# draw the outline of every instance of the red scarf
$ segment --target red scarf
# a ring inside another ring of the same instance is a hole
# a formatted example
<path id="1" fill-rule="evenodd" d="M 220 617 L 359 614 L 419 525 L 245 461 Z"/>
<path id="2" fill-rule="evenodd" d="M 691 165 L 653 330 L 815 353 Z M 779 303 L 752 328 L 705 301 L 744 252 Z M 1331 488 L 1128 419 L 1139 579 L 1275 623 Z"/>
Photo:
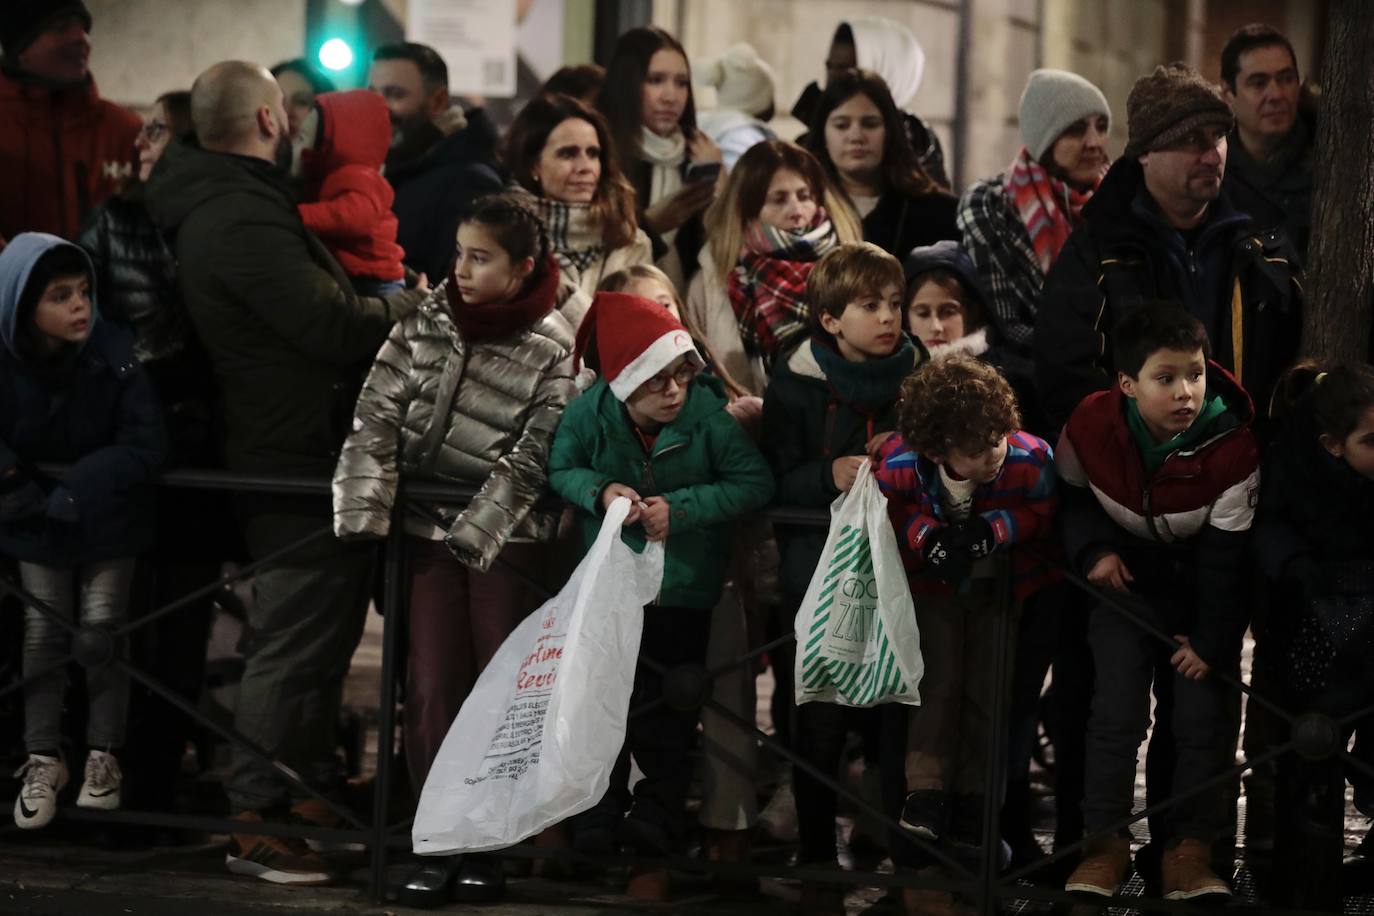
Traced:
<path id="1" fill-rule="evenodd" d="M 464 340 L 475 341 L 505 337 L 530 328 L 551 311 L 556 305 L 560 279 L 558 264 L 550 257 L 539 269 L 539 274 L 534 283 L 526 286 L 513 299 L 476 305 L 466 303 L 462 298 L 454 271 L 456 267 L 451 271 L 445 291 L 453 320 Z"/>
<path id="2" fill-rule="evenodd" d="M 1007 171 L 1004 184 L 1025 227 L 1042 270 L 1047 273 L 1073 230 L 1081 221 L 1081 208 L 1091 199 L 1093 191 L 1079 191 L 1049 174 L 1047 170 L 1032 158 L 1024 146 Z M 1105 165 L 1095 184 L 1099 183 L 1106 170 Z"/>

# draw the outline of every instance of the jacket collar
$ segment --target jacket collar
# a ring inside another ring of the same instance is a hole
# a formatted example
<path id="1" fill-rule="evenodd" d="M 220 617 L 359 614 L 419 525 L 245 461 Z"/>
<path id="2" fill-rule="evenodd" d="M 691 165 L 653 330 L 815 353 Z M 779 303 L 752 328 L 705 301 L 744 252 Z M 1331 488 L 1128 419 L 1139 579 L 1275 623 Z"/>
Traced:
<path id="1" fill-rule="evenodd" d="M 1083 215 L 1104 239 L 1135 242 L 1147 246 L 1154 242 L 1180 244 L 1183 236 L 1164 217 L 1145 186 L 1143 169 L 1137 160 L 1122 156 L 1112 165 L 1092 199 L 1084 206 Z M 1219 234 L 1227 233 L 1249 223 L 1249 216 L 1235 209 L 1224 186 L 1221 194 L 1210 204 L 1197 245 L 1199 249 L 1213 242 Z"/>
<path id="2" fill-rule="evenodd" d="M 713 376 L 702 374 L 693 379 L 683 410 L 673 422 L 663 427 L 658 436 L 653 451 L 656 456 L 670 449 L 682 446 L 690 440 L 694 428 L 724 409 L 727 402 L 722 383 Z M 581 396 L 596 398 L 598 420 L 609 441 L 616 443 L 621 447 L 631 446 L 636 453 L 643 453 L 632 432 L 629 418 L 623 403 L 618 400 L 603 377 Z"/>

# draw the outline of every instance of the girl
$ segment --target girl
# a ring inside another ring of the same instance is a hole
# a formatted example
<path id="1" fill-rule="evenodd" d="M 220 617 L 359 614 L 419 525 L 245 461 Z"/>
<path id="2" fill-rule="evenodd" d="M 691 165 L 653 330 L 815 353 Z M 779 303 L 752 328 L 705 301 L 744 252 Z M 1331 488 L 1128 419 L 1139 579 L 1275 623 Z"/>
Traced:
<path id="1" fill-rule="evenodd" d="M 1005 172 L 971 185 L 960 199 L 957 220 L 964 244 L 991 293 L 991 310 L 1001 323 L 1007 349 L 1028 359 L 1043 280 L 1073 229 L 1081 220 L 1081 210 L 1094 194 L 1110 162 L 1105 145 L 1110 125 L 1110 107 L 1100 90 L 1085 78 L 1066 71 L 1041 69 L 1031 72 L 1020 101 L 1019 127 L 1024 144 Z"/>
<path id="2" fill-rule="evenodd" d="M 566 278 L 584 294 L 588 303 L 605 275 L 652 260 L 652 247 L 647 235 L 637 226 L 634 189 L 621 173 L 607 125 L 600 113 L 567 95 L 539 96 L 524 107 L 511 127 L 505 151 L 505 165 L 548 230 L 551 248 Z"/>
<path id="3" fill-rule="evenodd" d="M 860 240 L 860 229 L 854 213 L 834 189 L 816 158 L 792 143 L 774 140 L 757 144 L 741 156 L 722 196 L 706 215 L 710 241 L 688 293 L 688 312 L 728 371 L 754 394 L 762 394 L 773 361 L 809 334 L 808 311 L 804 298 L 807 278 L 817 259 L 840 243 Z"/>
<path id="4" fill-rule="evenodd" d="M 698 254 L 704 240 L 701 214 L 714 198 L 721 170 L 721 153 L 709 137 L 697 129 L 690 71 L 685 51 L 676 38 L 659 28 L 650 26 L 631 29 L 620 36 L 615 45 L 597 106 L 605 116 L 615 142 L 616 154 L 636 191 L 640 209 L 639 221 L 654 241 L 655 261 L 681 289 L 696 269 Z"/>
<path id="5" fill-rule="evenodd" d="M 958 237 L 955 219 L 957 200 L 928 175 L 913 154 L 901 117 L 883 80 L 871 72 L 856 69 L 831 80 L 822 94 L 813 117 L 807 145 L 862 218 L 863 239 L 879 245 L 900 260 L 915 247 Z"/>
<path id="6" fill-rule="evenodd" d="M 404 739 L 412 785 L 418 794 L 451 723 L 483 668 L 519 621 L 541 603 L 539 597 L 506 572 L 488 572 L 498 556 L 514 569 L 535 575 L 547 565 L 545 544 L 556 534 L 558 513 L 534 508 L 545 492 L 547 455 L 563 409 L 575 392 L 571 362 L 574 328 L 555 308 L 560 275 L 537 218 L 515 199 L 499 195 L 482 199 L 459 225 L 455 265 L 448 279 L 410 316 L 396 325 L 377 357 L 357 404 L 352 434 L 346 440 L 334 478 L 334 528 L 339 537 L 385 537 L 400 477 L 477 486 L 478 493 L 461 512 L 440 508 L 405 521 L 410 562 L 409 640 Z M 500 894 L 500 868 L 469 856 L 463 864 L 445 859 L 422 867 L 402 893 L 409 905 L 433 906 L 445 901 L 456 878 L 469 899 Z"/>

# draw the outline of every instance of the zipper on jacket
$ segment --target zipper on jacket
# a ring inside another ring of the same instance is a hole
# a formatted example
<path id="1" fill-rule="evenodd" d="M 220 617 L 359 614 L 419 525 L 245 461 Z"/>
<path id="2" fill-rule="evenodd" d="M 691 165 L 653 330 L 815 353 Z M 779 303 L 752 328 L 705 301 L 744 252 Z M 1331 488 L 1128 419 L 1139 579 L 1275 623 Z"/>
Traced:
<path id="1" fill-rule="evenodd" d="M 1157 485 L 1164 483 L 1188 480 L 1196 478 L 1200 474 L 1177 474 L 1169 476 L 1155 478 L 1147 483 L 1142 493 L 1142 509 L 1147 526 L 1153 538 L 1161 544 L 1167 543 L 1163 538 L 1151 510 L 1152 492 Z"/>
<path id="2" fill-rule="evenodd" d="M 642 489 L 658 490 L 653 473 L 653 461 L 667 454 L 685 447 L 686 442 L 671 445 L 664 449 L 649 454 L 643 462 L 641 476 Z M 661 607 L 662 579 L 659 588 L 652 603 Z M 666 539 L 665 541 L 665 571 L 666 569 Z M 671 520 L 670 522 L 670 534 L 671 532 Z"/>

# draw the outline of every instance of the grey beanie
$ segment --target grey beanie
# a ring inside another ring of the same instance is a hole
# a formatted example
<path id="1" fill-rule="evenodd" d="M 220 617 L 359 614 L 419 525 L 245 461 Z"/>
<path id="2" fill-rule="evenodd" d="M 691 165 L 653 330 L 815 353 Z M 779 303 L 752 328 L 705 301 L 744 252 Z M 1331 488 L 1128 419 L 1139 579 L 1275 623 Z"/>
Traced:
<path id="1" fill-rule="evenodd" d="M 1105 115 L 1110 122 L 1111 112 L 1105 96 L 1093 83 L 1075 73 L 1053 69 L 1035 69 L 1029 76 L 1019 104 L 1019 126 L 1023 141 L 1032 158 L 1038 161 L 1065 130 L 1079 120 L 1095 115 Z"/>

